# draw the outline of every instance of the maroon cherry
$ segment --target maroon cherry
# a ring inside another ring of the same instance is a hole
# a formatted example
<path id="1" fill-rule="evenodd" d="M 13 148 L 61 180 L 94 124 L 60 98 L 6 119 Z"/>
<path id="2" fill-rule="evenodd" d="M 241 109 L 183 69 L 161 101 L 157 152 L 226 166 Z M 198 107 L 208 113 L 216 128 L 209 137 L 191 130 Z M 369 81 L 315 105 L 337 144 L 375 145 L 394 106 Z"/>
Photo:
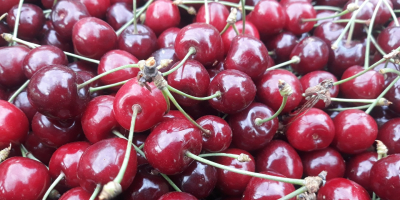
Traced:
<path id="1" fill-rule="evenodd" d="M 169 28 L 178 26 L 180 22 L 181 17 L 180 16 L 179 10 L 177 5 L 173 4 L 173 2 L 168 0 L 159 0 L 161 1 L 156 1 L 151 4 L 150 5 L 147 9 L 146 12 L 146 16 L 144 24 L 154 31 L 155 35 L 160 35 L 163 31 Z"/>
<path id="2" fill-rule="evenodd" d="M 159 200 L 197 200 L 197 198 L 192 195 L 188 193 L 182 192 L 170 192 L 166 194 L 165 194 L 158 199 Z"/>
<path id="3" fill-rule="evenodd" d="M 218 116 L 218 114 L 219 112 L 212 107 L 208 101 L 203 101 L 193 106 L 187 107 L 183 107 L 183 109 L 187 111 L 187 112 L 192 118 L 197 119 L 203 116 L 208 115 L 214 115 Z"/>
<path id="4" fill-rule="evenodd" d="M 400 153 L 400 146 L 398 141 L 400 132 L 400 118 L 394 118 L 385 123 L 379 130 L 377 139 L 383 142 L 386 146 L 388 150 L 388 154 L 395 154 Z"/>
<path id="5" fill-rule="evenodd" d="M 377 136 L 378 132 L 378 128 L 376 123 L 372 117 L 361 110 L 351 109 L 340 112 L 333 120 L 335 127 L 335 137 L 332 143 L 332 147 L 333 146 L 343 153 L 352 154 L 359 153 L 365 150 L 371 146 L 374 142 Z"/>
<path id="6" fill-rule="evenodd" d="M 356 18 L 354 19 L 363 20 L 367 20 L 371 19 L 375 7 L 374 3 L 371 2 L 373 1 L 368 1 L 370 2 L 366 2 L 364 7 L 358 10 Z M 353 36 L 361 36 L 363 33 L 363 27 L 364 25 L 360 23 L 355 23 L 354 28 Z M 354 3 L 354 4 L 359 6 L 365 2 L 364 0 L 360 1 L 356 1 L 353 0 L 349 1 L 343 6 L 347 8 L 347 7 L 350 3 Z M 345 19 L 349 20 L 353 15 L 353 13 L 348 13 L 346 14 L 341 16 L 340 19 Z M 379 17 L 378 14 L 375 20 L 374 25 L 376 25 L 376 22 Z M 345 26 L 346 23 L 341 23 Z"/>
<path id="7" fill-rule="evenodd" d="M 378 196 L 383 199 L 393 200 L 398 198 L 400 194 L 398 189 L 400 181 L 399 177 L 400 173 L 399 167 L 400 163 L 400 154 L 393 154 L 379 160 L 372 166 L 370 173 L 370 180 L 372 185 L 372 189 L 376 194 Z"/>
<path id="8" fill-rule="evenodd" d="M 22 38 L 25 39 L 32 39 L 39 35 L 40 32 L 45 22 L 45 18 L 42 10 L 40 7 L 33 4 L 22 4 L 21 10 L 20 11 L 20 15 L 18 29 L 18 34 L 17 36 Z M 17 13 L 19 12 L 18 7 L 18 5 L 14 5 L 8 12 L 7 19 L 7 23 L 10 28 L 10 29 L 14 29 Z"/>
<path id="9" fill-rule="evenodd" d="M 107 9 L 106 18 L 107 23 L 111 25 L 114 29 L 114 30 L 118 30 L 134 16 L 132 12 L 132 5 L 130 5 L 126 3 L 119 2 L 112 5 Z"/>
<path id="10" fill-rule="evenodd" d="M 223 45 L 224 43 L 224 49 L 225 55 L 228 54 L 229 51 L 231 46 L 232 41 L 237 35 L 232 26 L 230 26 L 222 35 Z M 250 36 L 252 36 L 257 39 L 260 39 L 259 31 L 257 29 L 250 21 L 246 21 L 245 28 L 245 35 Z M 239 33 L 242 33 L 243 26 L 243 22 L 241 21 L 237 21 L 235 24 L 237 29 Z"/>
<path id="11" fill-rule="evenodd" d="M 91 16 L 102 19 L 105 18 L 106 12 L 107 10 L 110 6 L 110 0 L 78 0 L 84 4 L 88 11 Z"/>
<path id="12" fill-rule="evenodd" d="M 386 99 L 392 102 L 392 104 L 388 107 L 392 110 L 397 113 L 399 113 L 400 111 L 400 82 L 396 82 L 392 88 L 390 88 L 388 92 L 385 96 Z"/>
<path id="13" fill-rule="evenodd" d="M 326 5 L 330 6 L 343 7 L 344 5 L 345 3 L 346 5 L 347 0 L 317 0 L 317 5 Z"/>
<path id="14" fill-rule="evenodd" d="M 135 133 L 132 142 L 134 144 L 138 147 L 144 144 L 146 139 L 149 134 L 148 132 L 144 132 L 142 133 Z M 148 162 L 146 158 L 138 152 L 137 153 L 137 165 L 139 166 L 143 165 L 148 164 Z M 117 129 L 120 130 L 122 132 L 121 130 L 122 128 Z M 128 134 L 130 133 L 126 134 L 124 135 L 130 135 Z M 185 116 L 182 117 L 185 118 Z M 180 113 L 179 110 L 178 112 Z"/>
<path id="15" fill-rule="evenodd" d="M 263 0 L 258 2 L 255 6 L 253 11 L 249 15 L 248 20 L 253 23 L 261 34 L 268 35 L 274 35 L 278 33 L 285 27 L 286 23 L 286 16 L 285 9 L 276 1 Z"/>
<path id="16" fill-rule="evenodd" d="M 60 200 L 89 200 L 91 196 L 91 193 L 88 192 L 81 187 L 78 187 L 71 189 L 64 193 L 59 199 Z M 96 200 L 98 199 L 97 197 Z"/>
<path id="17" fill-rule="evenodd" d="M 158 66 L 160 65 L 162 60 L 173 60 L 167 66 L 160 69 L 159 70 L 161 73 L 166 72 L 179 60 L 176 55 L 173 47 L 174 46 L 170 47 L 161 48 L 158 50 L 152 53 L 151 56 L 152 58 L 153 56 L 156 61 L 156 66 Z"/>
<path id="18" fill-rule="evenodd" d="M 212 152 L 220 152 L 225 150 L 230 146 L 232 139 L 232 131 L 229 125 L 226 121 L 219 117 L 212 115 L 208 115 L 201 117 L 195 121 L 199 124 L 199 125 L 205 129 L 210 131 L 210 135 L 203 135 L 203 140 L 202 145 L 203 149 Z"/>
<path id="19" fill-rule="evenodd" d="M 28 151 L 44 164 L 47 165 L 48 165 L 52 155 L 56 150 L 56 148 L 51 147 L 42 142 L 42 140 L 32 133 L 29 133 L 26 138 L 24 142 L 24 145 Z"/>
<path id="20" fill-rule="evenodd" d="M 37 161 L 28 158 L 20 157 L 13 157 L 6 160 L 0 164 L 0 189 L 1 187 L 0 194 L 1 198 L 6 199 L 19 199 L 34 200 L 41 199 L 45 193 L 51 182 L 51 178 L 48 170 L 45 165 Z"/>
<path id="21" fill-rule="evenodd" d="M 24 112 L 24 113 L 28 119 L 29 122 L 31 123 L 33 117 L 36 113 L 37 111 L 29 101 L 29 100 L 26 89 L 20 93 L 18 95 L 13 102 L 14 105 Z"/>
<path id="22" fill-rule="evenodd" d="M 297 43 L 298 43 L 297 38 L 294 34 L 288 31 L 283 31 L 271 39 L 267 44 L 268 49 L 274 51 L 274 53 L 273 57 L 278 63 L 286 61 L 290 59 L 290 54 L 292 50 Z"/>
<path id="23" fill-rule="evenodd" d="M 356 41 L 352 40 L 349 44 L 344 40 L 342 40 L 339 44 L 337 49 L 331 51 L 328 63 L 328 70 L 333 74 L 336 76 L 341 76 L 346 69 L 352 67 L 350 66 L 358 65 L 363 66 L 364 62 L 365 54 L 365 45 L 363 45 L 360 41 Z"/>
<path id="24" fill-rule="evenodd" d="M 11 32 L 7 24 L 3 21 L 1 21 L 0 24 L 0 34 L 6 33 L 10 33 Z M 1 37 L 0 40 L 0 47 L 5 46 L 9 45 L 8 44 L 8 42 Z M 0 12 L 1 14 L 1 10 Z"/>
<path id="25" fill-rule="evenodd" d="M 343 177 L 345 172 L 345 166 L 346 168 L 345 162 L 339 152 L 329 146 L 328 148 L 322 149 L 309 152 L 305 152 L 301 155 L 303 166 L 304 172 L 304 176 L 316 176 L 323 171 L 327 171 L 327 175 L 326 180 L 329 180 L 333 178 Z"/>
<path id="26" fill-rule="evenodd" d="M 382 30 L 377 39 L 377 42 L 384 52 L 389 53 L 393 50 L 399 47 L 400 45 L 399 41 L 400 27 L 392 26 L 394 27 L 388 27 Z"/>
<path id="27" fill-rule="evenodd" d="M 65 39 L 59 34 L 54 30 L 52 29 L 48 31 L 44 33 L 44 34 L 40 40 L 40 44 L 43 45 L 50 45 L 55 46 L 63 50 L 63 51 L 72 52 L 73 52 L 73 46 L 71 38 Z M 71 31 L 72 33 L 72 30 Z"/>
<path id="28" fill-rule="evenodd" d="M 0 15 L 1 15 L 8 12 L 14 5 L 18 5 L 18 2 L 20 1 L 16 0 L 1 0 L 0 2 L 2 6 L 1 5 L 0 11 Z"/>
<path id="29" fill-rule="evenodd" d="M 332 22 L 324 22 L 315 28 L 313 35 L 323 40 L 329 46 L 331 46 L 338 38 L 342 32 L 343 32 L 344 28 L 341 24 Z M 345 40 L 347 37 L 347 35 L 345 35 L 344 38 Z"/>
<path id="30" fill-rule="evenodd" d="M 0 110 L 2 111 L 0 114 L 0 147 L 7 147 L 10 143 L 18 145 L 23 142 L 28 133 L 29 129 L 29 122 L 26 116 L 22 111 L 12 104 L 4 100 L 0 100 Z"/>
<path id="31" fill-rule="evenodd" d="M 289 178 L 301 178 L 303 173 L 303 166 L 300 158 L 296 151 L 287 143 L 283 141 L 279 140 L 273 140 L 266 146 L 257 153 L 256 158 L 256 168 L 258 172 L 265 171 L 274 171 L 279 173 Z"/>
<path id="32" fill-rule="evenodd" d="M 6 88 L 13 88 L 18 87 L 23 84 L 26 80 L 26 76 L 24 75 L 23 68 L 23 60 L 29 52 L 31 50 L 24 46 L 12 46 L 10 47 L 0 47 L 0 85 Z"/>
<path id="33" fill-rule="evenodd" d="M 177 35 L 180 30 L 179 28 L 173 27 L 165 30 L 160 34 L 157 40 L 157 41 L 159 48 L 174 47 L 175 41 Z"/>
<path id="34" fill-rule="evenodd" d="M 133 25 L 127 27 L 121 34 L 118 39 L 118 45 L 119 49 L 126 51 L 130 53 L 140 60 L 147 59 L 157 48 L 157 40 L 156 36 L 152 30 L 148 27 L 144 25 L 138 24 L 137 27 L 137 33 L 135 33 Z"/>
<path id="35" fill-rule="evenodd" d="M 147 138 L 143 150 L 149 163 L 156 169 L 162 173 L 169 175 L 173 175 L 181 172 L 186 169 L 193 160 L 185 155 L 187 151 L 197 155 L 201 152 L 202 140 L 201 131 L 186 119 L 176 119 L 167 120 L 156 126 L 149 136 Z"/>
<path id="36" fill-rule="evenodd" d="M 358 184 L 350 180 L 342 178 L 336 178 L 330 180 L 326 182 L 324 186 L 320 188 L 317 195 L 317 199 L 320 200 L 328 199 L 337 200 L 343 199 L 362 200 L 370 200 L 370 197 L 367 191 L 362 187 Z"/>
<path id="37" fill-rule="evenodd" d="M 365 189 L 368 191 L 372 191 L 370 175 L 370 172 L 372 167 L 377 161 L 377 153 L 375 152 L 366 152 L 353 156 L 346 164 L 346 166 L 345 177 L 359 184 Z"/>
<path id="38" fill-rule="evenodd" d="M 283 6 L 284 8 L 284 12 L 286 12 L 286 18 L 285 29 L 297 35 L 310 31 L 313 27 L 315 23 L 315 21 L 307 22 L 303 22 L 302 19 L 316 18 L 316 12 L 311 4 L 312 3 L 304 2 L 289 2 L 291 3 L 287 3 Z"/>
<path id="39" fill-rule="evenodd" d="M 223 30 L 226 25 L 226 21 L 229 15 L 229 11 L 228 8 L 220 3 L 216 2 L 210 2 L 212 3 L 208 3 L 209 20 L 209 24 L 213 26 L 220 32 Z M 195 22 L 200 23 L 206 23 L 206 18 L 205 5 L 202 5 L 198 11 L 196 15 Z"/>

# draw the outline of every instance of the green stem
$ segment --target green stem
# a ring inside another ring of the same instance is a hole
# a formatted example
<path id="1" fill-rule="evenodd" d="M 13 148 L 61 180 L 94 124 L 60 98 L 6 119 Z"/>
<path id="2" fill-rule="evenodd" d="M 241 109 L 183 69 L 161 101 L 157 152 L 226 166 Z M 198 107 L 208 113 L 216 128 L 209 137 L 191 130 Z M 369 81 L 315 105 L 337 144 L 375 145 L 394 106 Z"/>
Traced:
<path id="1" fill-rule="evenodd" d="M 391 14 L 394 22 L 395 24 L 395 26 L 399 26 L 399 22 L 395 13 L 391 6 L 390 6 L 386 0 L 383 0 L 383 4 L 384 3 Z"/>
<path id="2" fill-rule="evenodd" d="M 380 70 L 379 72 L 382 74 L 390 73 L 394 73 L 398 75 L 399 76 L 400 76 L 400 72 L 394 69 L 388 68 L 384 67 L 386 68 Z"/>
<path id="3" fill-rule="evenodd" d="M 280 200 L 288 200 L 293 198 L 300 194 L 301 194 L 307 191 L 307 190 L 306 186 L 304 186 L 300 187 L 300 188 L 285 196 L 279 199 Z"/>
<path id="4" fill-rule="evenodd" d="M 49 195 L 55 187 L 65 176 L 65 174 L 61 171 L 59 175 L 50 186 L 47 190 L 42 199 L 42 200 L 46 200 Z"/>
<path id="5" fill-rule="evenodd" d="M 351 42 L 354 30 L 355 24 L 355 19 L 353 20 L 349 20 L 351 21 L 347 22 L 351 24 L 349 29 L 346 43 L 348 46 Z"/>
<path id="6" fill-rule="evenodd" d="M 350 12 L 347 10 L 345 10 L 337 14 L 325 17 L 320 18 L 304 19 L 300 20 L 303 22 L 307 22 L 316 21 L 328 19 L 339 17 L 344 15 Z"/>
<path id="7" fill-rule="evenodd" d="M 190 56 L 196 53 L 196 49 L 194 47 L 190 47 L 188 50 L 188 52 L 185 56 L 180 62 L 178 65 L 168 71 L 163 73 L 163 74 L 161 75 L 166 76 L 170 74 L 178 69 L 182 66 L 183 66 L 183 65 Z"/>
<path id="8" fill-rule="evenodd" d="M 48 14 L 52 12 L 52 10 L 50 9 L 46 9 L 48 10 L 43 10 L 43 14 Z"/>
<path id="9" fill-rule="evenodd" d="M 5 13 L 0 16 L 0 21 L 4 19 L 8 14 L 7 12 Z"/>
<path id="10" fill-rule="evenodd" d="M 240 5 L 231 2 L 223 1 L 218 1 L 219 4 L 220 2 L 220 4 L 232 7 L 238 8 L 239 6 Z M 181 4 L 201 4 L 205 3 L 205 1 L 199 0 L 196 0 L 192 1 L 183 1 L 179 3 Z M 250 11 L 254 10 L 254 7 L 252 6 L 245 6 L 245 10 L 250 10 Z M 216 1 L 208 1 L 209 3 L 214 2 Z"/>
<path id="11" fill-rule="evenodd" d="M 58 1 L 59 0 L 54 0 L 53 3 L 54 6 Z"/>
<path id="12" fill-rule="evenodd" d="M 400 9 L 396 9 L 398 10 L 392 10 L 396 13 L 400 13 Z"/>
<path id="13" fill-rule="evenodd" d="M 220 32 L 220 36 L 221 35 L 231 26 L 229 25 L 231 24 L 227 23 L 223 30 Z"/>
<path id="14" fill-rule="evenodd" d="M 236 159 L 240 156 L 239 155 L 226 153 L 204 153 L 206 154 L 201 154 L 197 156 L 204 158 L 205 157 L 210 157 L 219 156 L 228 157 Z"/>
<path id="15" fill-rule="evenodd" d="M 18 90 L 13 93 L 13 95 L 9 98 L 8 102 L 13 103 L 14 99 L 27 87 L 30 81 L 31 80 L 27 80 L 19 89 L 18 87 Z"/>
<path id="16" fill-rule="evenodd" d="M 225 170 L 226 170 L 240 174 L 266 179 L 271 180 L 299 185 L 305 185 L 305 181 L 301 179 L 295 179 L 289 178 L 279 177 L 263 174 L 252 172 L 235 168 L 219 164 L 206 159 L 200 157 L 188 151 L 187 150 L 186 155 L 186 156 L 193 159 L 206 164 Z"/>
<path id="17" fill-rule="evenodd" d="M 17 38 L 18 29 L 19 25 L 21 10 L 24 0 L 20 0 L 18 6 L 17 14 L 15 20 L 14 28 L 13 33 L 13 37 L 16 38 Z M 14 45 L 15 45 L 15 41 L 11 44 Z"/>
<path id="18" fill-rule="evenodd" d="M 242 16 L 246 16 L 245 4 L 245 0 L 241 0 L 242 12 Z M 246 17 L 242 17 L 242 23 L 243 23 L 242 27 L 243 25 L 242 29 L 242 33 L 244 36 L 245 32 L 245 23 Z"/>
<path id="19" fill-rule="evenodd" d="M 89 88 L 89 92 L 91 93 L 102 90 L 111 88 L 117 86 L 123 85 L 130 80 L 132 79 L 128 79 L 128 80 L 123 81 L 112 84 L 102 86 L 96 87 L 91 87 Z"/>
<path id="20" fill-rule="evenodd" d="M 364 67 L 365 69 L 368 68 L 369 64 L 370 54 L 370 42 L 372 34 L 372 31 L 377 14 L 378 10 L 379 10 L 382 3 L 382 0 L 379 0 L 376 6 L 375 7 L 374 11 L 370 20 L 372 21 L 370 22 L 367 34 L 366 48 L 365 53 Z"/>
<path id="21" fill-rule="evenodd" d="M 298 56 L 294 56 L 291 58 L 292 59 L 285 62 L 279 64 L 271 67 L 266 70 L 267 71 L 273 70 L 281 67 L 295 63 L 299 63 L 300 62 L 300 58 Z"/>
<path id="22" fill-rule="evenodd" d="M 316 5 L 317 6 L 313 6 L 315 11 L 320 10 L 329 10 L 333 11 L 342 12 L 342 9 L 339 7 L 328 6 Z"/>
<path id="23" fill-rule="evenodd" d="M 166 175 L 162 173 L 159 174 L 175 189 L 175 191 L 182 192 L 178 186 Z"/>
<path id="24" fill-rule="evenodd" d="M 388 53 L 384 52 L 384 51 L 377 42 L 373 36 L 372 34 L 370 37 L 371 41 L 374 45 L 377 50 L 378 50 L 381 55 L 385 55 Z"/>
<path id="25" fill-rule="evenodd" d="M 35 160 L 39 162 L 42 162 L 38 159 L 31 153 L 25 148 L 23 144 L 20 144 L 20 148 L 22 156 L 25 157 Z"/>
<path id="26" fill-rule="evenodd" d="M 144 143 L 137 148 L 142 149 L 143 149 L 144 145 Z"/>
<path id="27" fill-rule="evenodd" d="M 367 103 L 369 104 L 374 102 L 376 100 L 374 99 L 349 99 L 337 98 L 333 98 L 332 96 L 331 101 L 340 102 L 355 103 Z"/>
<path id="28" fill-rule="evenodd" d="M 208 100 L 219 97 L 221 96 L 221 92 L 219 91 L 218 91 L 214 94 L 207 97 L 197 97 L 187 94 L 172 87 L 168 85 L 167 87 L 168 89 L 169 90 L 173 92 L 186 97 L 191 99 L 200 101 L 207 100 Z"/>
<path id="29" fill-rule="evenodd" d="M 137 26 L 137 22 L 136 7 L 137 7 L 136 4 L 136 0 L 133 0 L 133 12 L 134 22 L 133 20 L 134 26 L 134 34 L 138 34 Z"/>
<path id="30" fill-rule="evenodd" d="M 397 76 L 385 89 L 377 98 L 369 107 L 365 112 L 365 113 L 369 114 L 376 105 L 378 103 L 379 99 L 381 99 L 393 86 L 400 78 L 400 76 Z"/>
<path id="31" fill-rule="evenodd" d="M 346 22 L 347 23 L 351 20 L 349 19 L 339 19 L 332 22 L 335 23 L 345 23 Z M 354 22 L 356 23 L 360 23 L 365 24 L 369 21 L 367 20 L 363 20 L 355 19 Z"/>
<path id="32" fill-rule="evenodd" d="M 99 193 L 102 187 L 102 185 L 101 184 L 97 184 L 96 187 L 89 200 L 95 200 Z"/>
<path id="33" fill-rule="evenodd" d="M 285 106 L 287 102 L 288 96 L 283 96 L 283 100 L 280 107 L 276 113 L 272 116 L 268 118 L 264 119 L 258 118 L 255 119 L 255 125 L 259 126 L 266 122 L 267 122 L 275 118 L 281 113 Z"/>
<path id="34" fill-rule="evenodd" d="M 204 0 L 205 12 L 206 17 L 205 15 L 206 23 L 207 24 L 209 24 L 210 18 L 209 14 L 208 1 L 206 0 Z"/>
<path id="35" fill-rule="evenodd" d="M 136 17 L 139 17 L 147 8 L 154 0 L 149 0 L 140 10 L 131 20 L 126 23 L 117 31 L 116 30 L 116 35 L 119 36 L 123 31 L 124 30 L 138 18 Z"/>
<path id="36" fill-rule="evenodd" d="M 235 24 L 233 22 L 232 26 L 236 34 L 239 35 L 239 32 Z"/>
<path id="37" fill-rule="evenodd" d="M 352 109 L 356 109 L 363 110 L 361 109 L 366 109 L 371 105 L 364 105 L 362 106 L 351 107 L 341 108 L 337 108 L 327 109 L 330 111 L 343 111 Z"/>
<path id="38" fill-rule="evenodd" d="M 167 104 L 167 109 L 165 113 L 168 113 L 170 110 L 170 101 L 168 95 L 166 93 L 162 93 L 165 100 Z"/>

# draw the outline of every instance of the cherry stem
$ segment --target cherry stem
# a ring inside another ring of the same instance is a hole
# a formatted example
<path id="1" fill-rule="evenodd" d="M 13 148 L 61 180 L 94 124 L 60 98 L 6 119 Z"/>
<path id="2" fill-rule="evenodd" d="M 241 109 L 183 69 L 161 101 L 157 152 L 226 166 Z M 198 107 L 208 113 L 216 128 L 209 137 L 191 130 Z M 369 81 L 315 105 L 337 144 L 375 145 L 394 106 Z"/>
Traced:
<path id="1" fill-rule="evenodd" d="M 42 200 L 46 200 L 48 196 L 49 196 L 55 187 L 65 176 L 65 174 L 61 171 L 57 178 L 56 178 L 47 190 L 42 199 Z"/>
<path id="2" fill-rule="evenodd" d="M 271 180 L 299 185 L 305 185 L 305 181 L 301 179 L 295 179 L 289 178 L 279 177 L 263 174 L 247 171 L 227 166 L 205 159 L 194 154 L 188 151 L 184 154 L 188 157 L 203 163 L 216 167 L 221 169 L 226 170 L 240 174 L 266 179 Z"/>
<path id="3" fill-rule="evenodd" d="M 102 185 L 101 184 L 97 184 L 96 187 L 89 200 L 95 200 L 95 199 L 99 193 L 102 187 Z"/>
<path id="4" fill-rule="evenodd" d="M 356 103 L 368 103 L 368 104 L 372 103 L 377 99 L 351 99 L 337 98 L 333 98 L 332 96 L 331 101 L 340 102 Z"/>
<path id="5" fill-rule="evenodd" d="M 400 13 L 400 9 L 397 9 L 393 10 L 393 12 L 398 13 Z"/>
<path id="6" fill-rule="evenodd" d="M 129 68 L 137 68 L 140 66 L 137 64 L 127 64 L 129 65 L 124 65 L 113 69 L 111 70 L 98 75 L 81 84 L 77 85 L 77 88 L 80 89 L 103 77 L 114 72 L 124 69 Z"/>
<path id="7" fill-rule="evenodd" d="M 371 105 L 364 105 L 362 106 L 349 107 L 343 108 L 336 108 L 328 109 L 326 110 L 333 111 L 343 111 L 353 109 L 357 109 L 361 110 L 366 109 Z"/>
<path id="8" fill-rule="evenodd" d="M 17 36 L 19 24 L 20 18 L 21 10 L 24 0 L 20 0 L 18 6 L 17 14 L 15 20 L 14 28 L 13 33 L 13 37 L 16 38 Z M 15 45 L 15 41 L 11 44 L 14 45 Z"/>
<path id="9" fill-rule="evenodd" d="M 302 19 L 300 20 L 303 22 L 307 22 L 316 21 L 328 19 L 339 17 L 346 14 L 350 12 L 349 10 L 345 10 L 341 12 L 340 13 L 325 17 L 319 18 Z"/>
<path id="10" fill-rule="evenodd" d="M 193 124 L 201 130 L 206 134 L 210 134 L 210 131 L 205 129 L 202 127 L 189 116 L 182 108 L 177 102 L 171 93 L 168 89 L 169 88 L 163 88 L 161 91 L 166 94 L 178 110 Z"/>
<path id="11" fill-rule="evenodd" d="M 383 2 L 386 6 L 391 14 L 394 22 L 396 26 L 400 26 L 399 23 L 399 22 L 395 13 L 393 9 L 388 3 L 386 0 L 383 0 Z"/>
<path id="12" fill-rule="evenodd" d="M 382 3 L 382 0 L 379 0 L 376 6 L 375 7 L 374 11 L 370 20 L 372 21 L 370 22 L 367 34 L 366 49 L 365 54 L 364 67 L 365 69 L 368 68 L 369 64 L 370 54 L 370 44 L 372 33 L 373 26 L 377 15 L 377 13 Z"/>
<path id="13" fill-rule="evenodd" d="M 128 80 L 123 81 L 112 84 L 102 86 L 96 87 L 91 87 L 89 88 L 89 92 L 91 93 L 102 90 L 111 88 L 117 86 L 123 85 L 130 80 L 132 79 L 128 79 Z"/>
<path id="14" fill-rule="evenodd" d="M 273 70 L 284 66 L 292 64 L 296 64 L 300 62 L 300 57 L 296 56 L 294 56 L 291 58 L 292 59 L 285 62 L 279 64 L 271 67 L 266 70 L 267 71 Z"/>
<path id="15" fill-rule="evenodd" d="M 220 118 L 225 119 L 228 115 L 229 114 L 226 114 Z"/>
<path id="16" fill-rule="evenodd" d="M 136 21 L 137 17 L 139 17 L 147 8 L 154 0 L 150 0 L 142 7 L 141 7 L 140 11 L 138 11 L 134 17 L 129 21 L 123 25 L 120 29 L 116 31 L 116 35 L 119 36 L 128 26 Z"/>
<path id="17" fill-rule="evenodd" d="M 231 26 L 229 25 L 231 24 L 227 23 L 223 30 L 220 32 L 220 36 L 221 35 Z"/>
<path id="18" fill-rule="evenodd" d="M 349 19 L 341 19 L 333 21 L 333 23 L 341 23 L 348 22 L 351 20 Z M 362 20 L 356 19 L 355 18 L 354 23 L 358 23 L 367 24 L 368 21 L 369 23 L 369 20 Z"/>
<path id="19" fill-rule="evenodd" d="M 235 24 L 232 24 L 232 26 L 237 36 L 238 35 L 240 34 Z"/>
<path id="20" fill-rule="evenodd" d="M 378 50 L 381 55 L 385 55 L 388 53 L 384 52 L 384 51 L 377 42 L 373 36 L 372 34 L 370 37 L 371 41 L 374 45 L 377 50 Z M 367 32 L 368 30 L 365 28 L 364 30 Z"/>
<path id="21" fill-rule="evenodd" d="M 186 1 L 178 1 L 180 0 L 176 1 L 175 0 L 174 4 L 203 4 L 206 2 L 202 0 Z M 208 1 L 209 3 L 214 2 L 220 3 L 220 4 L 232 7 L 239 8 L 239 5 L 231 2 L 223 1 Z M 245 10 L 252 10 L 250 11 L 254 10 L 254 7 L 252 6 L 246 6 L 245 4 Z"/>
<path id="22" fill-rule="evenodd" d="M 246 16 L 245 4 L 245 0 L 241 0 L 241 6 L 242 6 L 241 8 L 242 12 L 242 16 Z M 242 33 L 244 36 L 245 32 L 245 25 L 246 17 L 242 17 L 242 24 L 243 22 L 242 29 Z"/>
<path id="23" fill-rule="evenodd" d="M 162 93 L 165 100 L 167 104 L 167 110 L 164 112 L 167 113 L 170 111 L 170 101 L 168 95 L 164 93 Z"/>
<path id="24" fill-rule="evenodd" d="M 386 68 L 385 68 L 378 71 L 382 74 L 390 73 L 394 73 L 398 75 L 399 76 L 400 76 L 400 72 L 394 69 Z"/>
<path id="25" fill-rule="evenodd" d="M 300 194 L 301 194 L 307 191 L 307 187 L 305 186 L 303 186 L 301 187 L 289 194 L 279 199 L 280 200 L 285 200 L 293 198 Z"/>
<path id="26" fill-rule="evenodd" d="M 209 14 L 208 1 L 206 0 L 204 0 L 205 12 L 206 17 L 205 15 L 206 23 L 207 24 L 209 24 L 210 18 Z"/>
<path id="27" fill-rule="evenodd" d="M 205 157 L 210 157 L 219 156 L 228 157 L 236 159 L 238 159 L 239 155 L 235 154 L 223 153 L 204 153 L 206 154 L 201 154 L 197 156 L 204 158 Z"/>
<path id="28" fill-rule="evenodd" d="M 276 113 L 272 116 L 268 118 L 264 119 L 258 118 L 255 119 L 255 124 L 258 126 L 262 125 L 262 124 L 271 120 L 277 117 L 281 113 L 285 106 L 287 102 L 288 96 L 283 96 L 283 99 L 280 107 Z"/>
<path id="29" fill-rule="evenodd" d="M 377 98 L 369 107 L 366 111 L 365 111 L 368 115 L 376 105 L 378 103 L 379 99 L 383 97 L 394 85 L 400 78 L 400 76 L 397 76 L 385 89 Z"/>
<path id="30" fill-rule="evenodd" d="M 219 97 L 221 96 L 221 92 L 219 91 L 218 91 L 214 94 L 207 97 L 196 97 L 185 93 L 172 87 L 168 85 L 167 87 L 168 89 L 169 90 L 173 92 L 186 97 L 191 99 L 200 101 L 207 100 L 208 100 Z"/>
<path id="31" fill-rule="evenodd" d="M 19 89 L 15 91 L 9 99 L 8 101 L 9 103 L 13 103 L 14 99 L 27 87 L 30 81 L 31 80 L 27 80 L 20 88 L 17 88 Z"/>
<path id="32" fill-rule="evenodd" d="M 329 10 L 333 11 L 342 12 L 342 9 L 339 7 L 330 6 L 316 5 L 317 6 L 313 6 L 315 11 L 320 10 Z"/>
<path id="33" fill-rule="evenodd" d="M 137 7 L 136 4 L 136 0 L 133 0 L 133 13 L 134 17 L 133 15 L 134 19 L 134 23 L 133 21 L 134 25 L 134 34 L 138 34 L 137 26 L 137 22 L 136 7 Z"/>
<path id="34" fill-rule="evenodd" d="M 25 157 L 35 160 L 41 163 L 42 162 L 33 155 L 25 148 L 23 144 L 20 144 L 20 148 L 22 156 Z"/>
<path id="35" fill-rule="evenodd" d="M 178 69 L 182 66 L 183 66 L 183 65 L 190 56 L 196 53 L 196 49 L 194 47 L 190 47 L 188 50 L 187 54 L 185 56 L 180 62 L 178 65 L 166 72 L 162 73 L 163 76 L 166 76 L 170 74 Z"/>
<path id="36" fill-rule="evenodd" d="M 185 5 L 180 4 L 180 5 L 177 6 L 187 11 L 188 13 L 188 14 L 192 15 L 196 15 L 196 11 L 193 7 L 189 7 Z"/>
<path id="37" fill-rule="evenodd" d="M 0 16 L 0 21 L 4 19 L 8 14 L 7 12 L 5 13 Z"/>

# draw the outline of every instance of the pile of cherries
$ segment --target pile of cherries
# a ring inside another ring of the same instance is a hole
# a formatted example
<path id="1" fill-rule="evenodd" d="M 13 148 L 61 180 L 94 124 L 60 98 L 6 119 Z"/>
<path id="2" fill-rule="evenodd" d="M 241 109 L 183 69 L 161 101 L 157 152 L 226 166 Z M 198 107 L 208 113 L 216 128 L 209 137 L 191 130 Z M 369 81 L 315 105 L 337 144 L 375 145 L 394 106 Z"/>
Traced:
<path id="1" fill-rule="evenodd" d="M 0 200 L 30 200 L 49 199 L 72 200 L 113 199 L 140 200 L 188 200 L 197 199 L 218 200 L 283 199 L 354 200 L 377 199 L 394 200 L 400 197 L 400 69 L 400 28 L 396 13 L 400 13 L 400 0 L 228 0 L 224 1 L 178 0 L 0 0 L 0 127 Z"/>

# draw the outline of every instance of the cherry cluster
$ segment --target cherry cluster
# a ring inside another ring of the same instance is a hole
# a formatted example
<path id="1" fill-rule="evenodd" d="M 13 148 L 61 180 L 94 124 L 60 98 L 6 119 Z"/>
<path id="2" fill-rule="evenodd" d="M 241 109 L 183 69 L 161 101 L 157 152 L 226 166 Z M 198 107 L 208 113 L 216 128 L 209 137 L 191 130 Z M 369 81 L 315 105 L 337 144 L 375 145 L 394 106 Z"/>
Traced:
<path id="1" fill-rule="evenodd" d="M 400 195 L 400 99 L 400 27 L 396 13 L 400 13 L 400 0 L 229 0 L 223 1 L 187 0 L 0 0 L 0 200 L 32 200 L 49 199 L 72 200 L 116 199 L 135 200 L 194 200 L 313 199 L 396 200 Z"/>

